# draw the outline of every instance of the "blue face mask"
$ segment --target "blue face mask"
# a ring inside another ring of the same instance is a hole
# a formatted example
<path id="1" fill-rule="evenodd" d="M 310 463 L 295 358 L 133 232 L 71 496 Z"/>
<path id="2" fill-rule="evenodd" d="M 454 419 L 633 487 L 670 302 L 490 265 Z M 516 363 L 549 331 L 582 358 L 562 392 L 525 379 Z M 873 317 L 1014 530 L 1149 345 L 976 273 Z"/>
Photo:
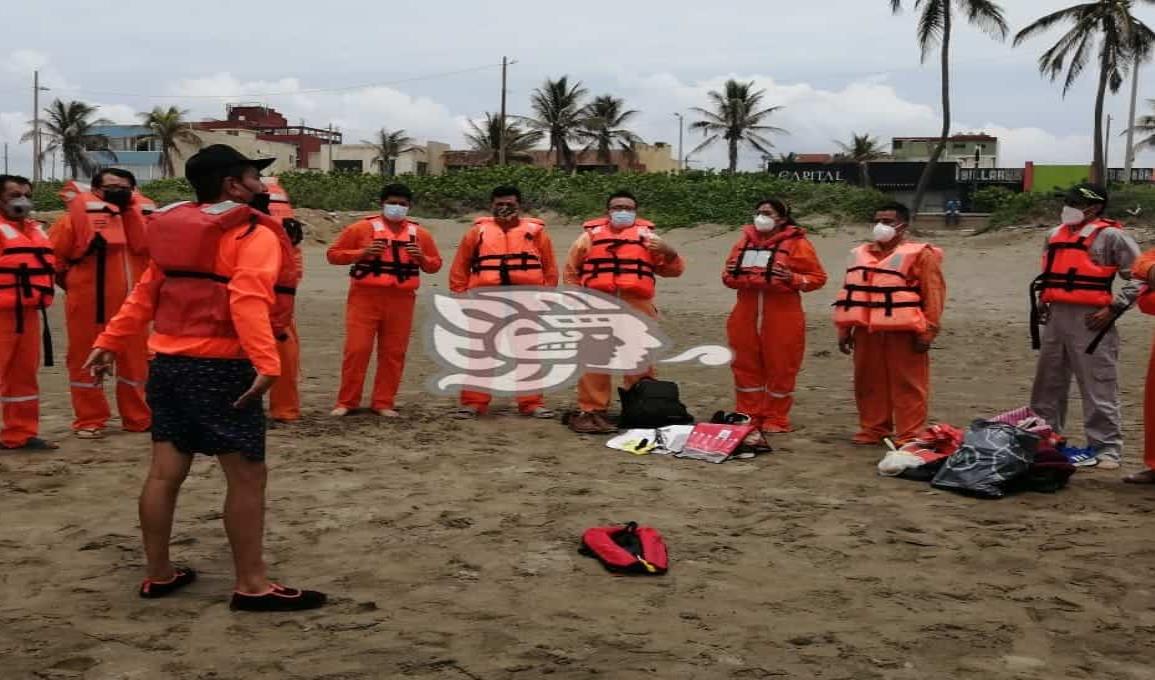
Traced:
<path id="1" fill-rule="evenodd" d="M 407 206 L 401 205 L 387 204 L 382 207 L 382 213 L 387 220 L 394 222 L 398 222 L 406 218 L 409 210 Z"/>
<path id="2" fill-rule="evenodd" d="M 610 213 L 610 219 L 611 223 L 614 227 L 623 228 L 631 226 L 636 222 L 637 215 L 635 211 L 618 210 Z"/>

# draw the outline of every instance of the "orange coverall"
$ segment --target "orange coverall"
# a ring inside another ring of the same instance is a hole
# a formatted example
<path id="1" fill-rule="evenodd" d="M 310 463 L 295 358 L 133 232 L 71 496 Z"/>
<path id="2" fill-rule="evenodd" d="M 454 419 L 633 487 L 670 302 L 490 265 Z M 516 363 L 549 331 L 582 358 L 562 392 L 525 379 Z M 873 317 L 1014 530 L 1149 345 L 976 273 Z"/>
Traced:
<path id="1" fill-rule="evenodd" d="M 274 420 L 281 422 L 292 422 L 300 419 L 301 415 L 299 388 L 300 358 L 300 343 L 294 316 L 293 320 L 284 331 L 284 340 L 278 340 L 277 346 L 281 364 L 281 375 L 268 392 L 269 402 L 269 416 Z M 303 275 L 304 265 L 302 253 L 299 246 L 293 248 L 293 255 L 297 270 Z"/>
<path id="2" fill-rule="evenodd" d="M 37 305 L 29 304 L 23 307 L 22 332 L 18 333 L 18 323 L 14 308 L 0 309 L 0 406 L 3 422 L 0 443 L 5 448 L 23 447 L 31 439 L 38 436 L 40 410 L 38 376 L 41 361 L 42 339 L 41 314 Z M 0 217 L 0 223 L 29 235 L 40 226 L 32 220 L 25 220 L 22 225 Z M 0 248 L 5 244 L 0 234 Z"/>
<path id="3" fill-rule="evenodd" d="M 480 286 L 471 274 L 471 269 L 474 255 L 477 250 L 480 236 L 477 228 L 469 228 L 462 237 L 449 273 L 450 291 L 459 295 Z M 557 287 L 559 280 L 559 274 L 552 243 L 547 231 L 542 229 L 538 241 L 542 266 L 543 287 Z M 466 390 L 460 392 L 460 405 L 472 408 L 483 414 L 487 411 L 493 397 L 489 393 Z M 516 398 L 519 412 L 523 414 L 530 414 L 538 408 L 543 408 L 545 404 L 543 394 L 523 395 Z"/>
<path id="4" fill-rule="evenodd" d="M 1153 346 L 1148 365 L 1144 394 L 1144 440 L 1145 448 L 1144 463 L 1148 469 L 1155 470 L 1155 346 Z M 1147 281 L 1155 264 L 1155 250 L 1149 250 L 1141 255 L 1136 261 L 1132 269 L 1133 279 Z"/>
<path id="5" fill-rule="evenodd" d="M 69 374 L 71 399 L 74 412 L 73 430 L 103 430 L 112 415 L 102 384 L 83 368 L 96 338 L 104 328 L 104 323 L 98 323 L 96 314 L 99 256 L 93 253 L 76 262 L 70 261 L 77 246 L 72 219 L 66 214 L 51 227 L 50 236 L 56 258 L 58 279 L 66 290 L 65 312 L 68 343 L 66 361 Z M 115 395 L 123 429 L 132 432 L 145 432 L 151 427 L 151 413 L 144 398 L 148 371 L 147 328 L 135 337 L 127 339 L 123 351 L 117 352 Z M 104 266 L 104 307 L 106 320 L 113 317 L 147 268 L 147 256 L 133 254 L 126 246 L 109 244 L 107 248 Z M 124 213 L 123 220 L 144 219 L 136 206 Z"/>
<path id="6" fill-rule="evenodd" d="M 854 387 L 860 422 L 860 432 L 853 438 L 856 443 L 868 444 L 879 443 L 884 436 L 896 435 L 897 443 L 905 443 L 915 438 L 925 427 L 928 415 L 930 364 L 929 352 L 919 352 L 915 346 L 916 339 L 929 344 L 938 334 L 945 302 L 946 288 L 942 272 L 940 256 L 928 248 L 911 267 L 912 285 L 919 288 L 925 317 L 927 321 L 927 331 L 920 335 L 908 332 L 867 332 L 862 328 L 853 328 L 854 346 Z M 888 252 L 873 242 L 868 247 L 875 253 Z"/>
<path id="7" fill-rule="evenodd" d="M 377 348 L 377 366 L 371 398 L 371 408 L 376 411 L 392 410 L 402 377 L 409 343 L 416 300 L 416 290 L 369 285 L 362 280 L 351 279 L 346 308 L 346 338 L 337 406 L 352 410 L 360 406 L 367 369 L 375 343 Z M 368 219 L 348 225 L 327 252 L 328 261 L 335 265 L 353 265 L 361 260 L 363 251 L 374 241 L 374 228 Z M 416 241 L 425 257 L 420 269 L 429 275 L 440 271 L 443 261 L 432 236 L 423 227 L 417 226 Z M 407 232 L 411 223 L 407 221 L 398 228 L 386 221 L 392 240 L 408 240 Z"/>
<path id="8" fill-rule="evenodd" d="M 579 409 L 584 412 L 606 412 L 612 401 L 613 380 L 609 374 L 585 373 L 579 380 L 577 391 Z M 592 244 L 590 232 L 584 232 L 571 247 L 564 269 L 563 281 L 568 285 L 582 286 L 580 271 Z M 656 276 L 674 278 L 681 276 L 685 268 L 685 263 L 680 255 L 673 258 L 654 255 L 654 272 Z M 652 300 L 629 295 L 619 294 L 620 299 L 648 316 L 657 318 L 658 311 Z M 627 390 L 644 377 L 651 377 L 656 373 L 651 365 L 644 373 L 622 376 L 623 385 Z"/>
<path id="9" fill-rule="evenodd" d="M 731 366 L 735 382 L 736 410 L 751 416 L 755 426 L 788 432 L 791 427 L 789 417 L 798 374 L 803 363 L 806 341 L 806 326 L 800 293 L 822 289 L 828 278 L 811 243 L 804 236 L 790 237 L 802 232 L 796 228 L 788 228 L 764 235 L 750 227 L 730 251 L 722 277 L 724 285 L 737 291 L 737 300 L 727 323 L 727 334 L 734 357 Z M 761 249 L 772 249 L 776 244 L 783 248 L 773 261 L 787 268 L 793 274 L 789 281 L 766 277 L 764 268 L 735 272 L 745 246 Z"/>

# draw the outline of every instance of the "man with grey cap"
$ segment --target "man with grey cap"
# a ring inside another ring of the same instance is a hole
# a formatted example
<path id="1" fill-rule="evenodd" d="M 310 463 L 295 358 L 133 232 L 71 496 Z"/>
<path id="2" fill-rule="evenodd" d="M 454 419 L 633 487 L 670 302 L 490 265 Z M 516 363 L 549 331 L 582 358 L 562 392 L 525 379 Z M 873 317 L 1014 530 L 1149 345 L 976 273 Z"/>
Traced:
<path id="1" fill-rule="evenodd" d="M 1104 218 L 1108 200 L 1107 190 L 1100 185 L 1085 183 L 1073 187 L 1065 197 L 1061 224 L 1049 233 L 1044 251 L 1043 272 L 1032 284 L 1031 330 L 1034 348 L 1040 350 L 1030 407 L 1061 433 L 1064 429 L 1072 374 L 1076 379 L 1082 399 L 1086 440 L 1091 454 L 1077 465 L 1113 470 L 1121 465 L 1123 438 L 1117 373 L 1120 338 L 1114 323 L 1137 300 L 1143 282 L 1131 278 L 1131 269 L 1141 251 L 1119 222 Z M 1112 292 L 1116 275 L 1125 282 L 1119 292 Z"/>

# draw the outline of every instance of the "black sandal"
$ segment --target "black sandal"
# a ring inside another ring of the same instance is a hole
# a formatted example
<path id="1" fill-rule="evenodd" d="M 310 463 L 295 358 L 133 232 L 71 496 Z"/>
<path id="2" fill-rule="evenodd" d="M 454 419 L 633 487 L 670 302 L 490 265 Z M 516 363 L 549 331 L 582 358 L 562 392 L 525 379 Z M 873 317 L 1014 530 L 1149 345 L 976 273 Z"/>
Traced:
<path id="1" fill-rule="evenodd" d="M 184 567 L 174 567 L 174 577 L 166 581 L 154 581 L 146 578 L 142 583 L 139 592 L 140 597 L 147 599 L 154 599 L 164 597 L 196 581 L 198 575 L 193 569 Z"/>
<path id="2" fill-rule="evenodd" d="M 315 609 L 324 605 L 327 600 L 326 595 L 320 592 L 290 588 L 273 583 L 265 593 L 256 595 L 234 592 L 231 602 L 230 608 L 235 611 L 266 612 L 288 612 Z"/>

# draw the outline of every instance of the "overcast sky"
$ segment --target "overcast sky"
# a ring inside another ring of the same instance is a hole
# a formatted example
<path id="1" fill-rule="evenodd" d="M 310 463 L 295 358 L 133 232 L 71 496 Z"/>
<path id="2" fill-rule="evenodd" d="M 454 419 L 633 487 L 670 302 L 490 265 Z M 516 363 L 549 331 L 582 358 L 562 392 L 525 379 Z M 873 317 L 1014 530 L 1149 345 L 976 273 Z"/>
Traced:
<path id="1" fill-rule="evenodd" d="M 31 145 L 18 143 L 31 117 L 31 71 L 39 67 L 47 98 L 80 99 L 101 106 L 100 115 L 124 123 L 157 104 L 181 106 L 195 119 L 222 117 L 227 102 L 262 102 L 314 127 L 336 126 L 354 143 L 381 127 L 404 128 L 411 136 L 462 145 L 465 121 L 498 109 L 502 55 L 518 60 L 510 70 L 509 111 L 527 115 L 529 93 L 546 78 L 569 74 L 595 94 L 613 93 L 641 112 L 634 127 L 647 141 L 678 142 L 676 112 L 707 104 L 705 95 L 730 77 L 756 81 L 770 104 L 785 107 L 771 121 L 792 133 L 775 139 L 778 152 L 828 152 L 854 132 L 875 134 L 887 141 L 893 136 L 934 135 L 940 130 L 939 71 L 935 58 L 920 66 L 913 11 L 891 16 L 888 0 L 726 0 L 717 4 L 671 0 L 588 0 L 578 3 L 507 0 L 499 4 L 464 0 L 307 1 L 163 3 L 152 0 L 124 0 L 95 7 L 84 0 L 6 2 L 2 13 L 6 36 L 0 51 L 0 141 L 8 142 L 12 170 L 28 172 Z M 1058 30 L 1013 49 L 964 24 L 955 33 L 953 67 L 954 132 L 985 131 L 1001 138 L 1000 166 L 1021 166 L 1025 162 L 1089 162 L 1096 76 L 1091 68 L 1064 100 L 1059 86 L 1040 77 L 1035 60 L 1059 35 Z M 1012 31 L 1075 0 L 1002 0 Z M 1126 125 L 1128 87 L 1107 103 L 1117 132 Z M 1155 97 L 1155 68 L 1148 68 L 1140 82 L 1141 114 L 1151 111 L 1144 97 Z M 697 167 L 724 164 L 723 147 L 693 155 Z M 1111 165 L 1122 166 L 1124 138 L 1112 134 Z M 1155 28 L 1155 8 L 1141 7 L 1137 15 Z M 747 150 L 741 165 L 753 169 L 760 155 Z M 1155 154 L 1140 154 L 1140 166 L 1155 166 Z M 702 139 L 686 131 L 687 150 Z"/>

